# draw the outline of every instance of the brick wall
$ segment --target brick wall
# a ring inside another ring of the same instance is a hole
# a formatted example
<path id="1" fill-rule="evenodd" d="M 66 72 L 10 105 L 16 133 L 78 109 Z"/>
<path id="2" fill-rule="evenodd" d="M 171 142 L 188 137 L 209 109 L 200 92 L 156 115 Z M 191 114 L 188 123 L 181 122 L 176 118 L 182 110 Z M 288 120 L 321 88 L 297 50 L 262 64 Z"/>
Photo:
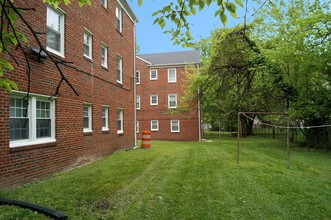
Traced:
<path id="1" fill-rule="evenodd" d="M 73 66 L 78 67 L 81 71 L 76 70 L 62 66 L 63 73 L 80 95 L 76 96 L 67 84 L 63 83 L 56 99 L 55 115 L 55 134 L 56 142 L 11 148 L 9 147 L 10 139 L 9 106 L 10 94 L 1 88 L 0 92 L 0 188 L 9 187 L 25 183 L 52 173 L 62 171 L 103 157 L 119 149 L 123 149 L 134 145 L 134 99 L 133 94 L 134 50 L 133 22 L 123 11 L 123 30 L 120 34 L 116 29 L 115 11 L 116 1 L 108 1 L 108 9 L 104 8 L 99 1 L 92 1 L 93 5 L 80 8 L 76 1 L 68 6 L 59 5 L 65 13 L 65 58 L 56 57 L 65 61 L 74 62 Z M 49 59 L 42 64 L 30 58 L 31 72 L 31 93 L 50 96 L 54 94 L 60 79 L 59 73 Z M 14 1 L 18 4 L 23 4 L 27 8 L 34 7 L 36 11 L 30 11 L 24 15 L 38 32 L 46 32 L 46 5 L 39 1 Z M 18 83 L 19 91 L 27 92 L 27 80 L 24 59 L 18 50 L 14 52 L 20 63 L 8 77 Z M 83 33 L 85 27 L 93 34 L 92 60 L 83 57 Z M 83 133 L 83 103 L 92 103 L 92 126 L 93 132 Z M 116 79 L 116 58 L 118 54 L 123 58 L 123 84 L 117 84 Z M 124 108 L 124 134 L 117 135 L 117 108 Z M 101 114 L 103 104 L 109 106 L 109 113 L 108 117 L 109 131 L 102 131 L 102 121 Z M 101 67 L 101 42 L 108 46 L 108 68 Z M 31 35 L 24 26 L 20 25 L 21 31 L 27 34 L 29 40 L 28 44 L 34 47 L 38 47 Z M 40 35 L 41 41 L 45 46 L 45 35 Z"/>
<path id="2" fill-rule="evenodd" d="M 187 79 L 187 75 L 185 72 L 185 68 L 183 65 L 179 66 L 163 67 L 157 67 L 158 73 L 158 80 L 150 80 L 150 68 L 147 63 L 136 57 L 136 70 L 140 72 L 140 84 L 137 84 L 137 95 L 140 95 L 141 110 L 137 110 L 137 121 L 139 121 L 139 129 L 138 138 L 141 139 L 143 130 L 151 130 L 151 120 L 159 120 L 159 131 L 151 131 L 152 140 L 165 140 L 188 141 L 199 141 L 199 129 L 198 106 L 196 102 L 192 103 L 192 107 L 189 112 L 173 114 L 169 114 L 168 107 L 168 94 L 177 94 L 177 103 L 184 94 L 184 90 L 183 87 Z M 168 83 L 168 68 L 176 68 L 177 78 L 177 83 Z M 170 123 L 171 120 L 180 120 L 180 132 L 171 132 Z M 158 105 L 154 106 L 150 104 L 150 94 L 158 94 Z"/>

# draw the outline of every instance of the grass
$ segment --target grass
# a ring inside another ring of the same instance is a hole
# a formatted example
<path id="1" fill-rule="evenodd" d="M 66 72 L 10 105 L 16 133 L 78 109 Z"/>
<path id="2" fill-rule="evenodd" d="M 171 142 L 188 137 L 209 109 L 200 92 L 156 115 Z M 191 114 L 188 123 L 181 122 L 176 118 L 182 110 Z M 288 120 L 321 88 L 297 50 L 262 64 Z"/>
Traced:
<path id="1" fill-rule="evenodd" d="M 291 152 L 291 169 L 286 168 L 286 157 L 285 144 L 278 140 L 273 140 L 254 137 L 243 139 L 240 164 L 236 165 L 236 139 L 227 135 L 220 138 L 217 134 L 209 134 L 205 138 L 213 141 L 200 143 L 188 142 L 170 142 L 152 141 L 152 148 L 147 150 L 138 149 L 129 151 L 119 151 L 108 157 L 95 163 L 53 176 L 45 180 L 26 185 L 20 188 L 0 191 L 0 197 L 27 201 L 56 209 L 65 213 L 72 219 L 331 219 L 331 156 L 329 152 L 309 151 L 294 147 Z M 0 219 L 47 219 L 33 212 L 3 205 L 0 209 Z"/>

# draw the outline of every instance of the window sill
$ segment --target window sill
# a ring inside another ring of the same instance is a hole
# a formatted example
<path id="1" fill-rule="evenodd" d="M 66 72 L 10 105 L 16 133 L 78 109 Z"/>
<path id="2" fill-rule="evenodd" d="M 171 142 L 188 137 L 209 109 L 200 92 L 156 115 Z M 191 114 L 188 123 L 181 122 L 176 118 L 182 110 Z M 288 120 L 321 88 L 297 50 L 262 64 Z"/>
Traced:
<path id="1" fill-rule="evenodd" d="M 92 136 L 93 135 L 93 131 L 84 131 L 83 134 L 85 136 Z"/>
<path id="2" fill-rule="evenodd" d="M 110 133 L 109 129 L 103 129 L 102 132 L 102 134 L 109 134 Z"/>
<path id="3" fill-rule="evenodd" d="M 101 65 L 101 68 L 104 70 L 109 71 L 109 70 L 108 66 Z"/>
<path id="4" fill-rule="evenodd" d="M 123 87 L 123 82 L 117 81 L 117 85 Z"/>
<path id="5" fill-rule="evenodd" d="M 118 131 L 117 134 L 119 136 L 124 136 L 124 132 L 122 131 Z"/>
<path id="6" fill-rule="evenodd" d="M 101 3 L 102 8 L 107 12 L 108 12 L 108 6 L 106 6 L 102 4 Z"/>
<path id="7" fill-rule="evenodd" d="M 14 146 L 10 146 L 10 152 L 17 152 L 22 151 L 35 149 L 40 148 L 53 147 L 57 145 L 57 143 L 55 139 L 54 140 L 50 142 L 40 143 L 26 143 L 26 145 L 18 146 L 12 147 Z"/>
<path id="8" fill-rule="evenodd" d="M 93 61 L 93 59 L 92 58 L 85 55 L 84 54 L 84 59 L 92 63 Z"/>
<path id="9" fill-rule="evenodd" d="M 122 30 L 118 30 L 118 28 L 116 28 L 116 30 L 119 34 L 123 36 L 123 28 Z"/>
<path id="10" fill-rule="evenodd" d="M 61 53 L 57 51 L 50 48 L 46 47 L 47 52 L 48 52 L 60 58 L 61 59 L 65 59 L 65 58 L 64 54 Z"/>

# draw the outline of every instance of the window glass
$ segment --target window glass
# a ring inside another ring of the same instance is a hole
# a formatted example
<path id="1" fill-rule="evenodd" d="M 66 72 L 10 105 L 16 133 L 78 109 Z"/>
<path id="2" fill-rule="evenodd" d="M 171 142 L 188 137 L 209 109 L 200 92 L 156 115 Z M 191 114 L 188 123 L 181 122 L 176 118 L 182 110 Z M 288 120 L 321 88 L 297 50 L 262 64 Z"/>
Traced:
<path id="1" fill-rule="evenodd" d="M 20 98 L 10 98 L 10 140 L 21 140 L 28 139 L 29 137 L 29 122 L 28 111 L 26 104 L 27 104 L 26 100 L 24 100 Z M 26 115 L 28 117 L 25 117 L 25 113 Z"/>
<path id="2" fill-rule="evenodd" d="M 92 56 L 92 35 L 86 31 L 84 33 L 84 55 L 87 57 L 91 58 Z"/>
<path id="3" fill-rule="evenodd" d="M 46 31 L 46 41 L 47 49 L 49 49 L 53 52 L 63 55 L 63 42 L 64 38 L 63 27 L 63 21 L 64 15 L 60 13 L 54 9 L 47 7 L 47 17 L 46 22 L 47 26 Z"/>
<path id="4" fill-rule="evenodd" d="M 122 83 L 122 64 L 123 66 L 122 62 L 122 58 L 119 56 L 117 56 L 116 63 L 116 72 L 117 70 L 116 75 L 117 82 Z"/>

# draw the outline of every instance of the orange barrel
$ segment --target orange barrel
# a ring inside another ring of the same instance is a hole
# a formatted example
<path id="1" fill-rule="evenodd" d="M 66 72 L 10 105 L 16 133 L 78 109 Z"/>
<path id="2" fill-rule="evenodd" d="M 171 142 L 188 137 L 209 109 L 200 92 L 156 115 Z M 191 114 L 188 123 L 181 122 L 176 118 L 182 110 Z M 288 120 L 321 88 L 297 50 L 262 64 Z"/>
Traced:
<path id="1" fill-rule="evenodd" d="M 151 131 L 142 131 L 142 139 L 141 148 L 150 148 L 151 146 Z"/>

